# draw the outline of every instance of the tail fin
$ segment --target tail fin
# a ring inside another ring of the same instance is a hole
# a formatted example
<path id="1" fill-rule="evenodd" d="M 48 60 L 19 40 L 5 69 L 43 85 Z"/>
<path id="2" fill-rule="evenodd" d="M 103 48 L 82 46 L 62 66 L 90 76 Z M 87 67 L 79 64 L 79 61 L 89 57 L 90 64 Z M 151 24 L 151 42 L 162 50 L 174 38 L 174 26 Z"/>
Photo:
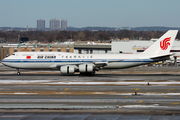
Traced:
<path id="1" fill-rule="evenodd" d="M 173 43 L 177 34 L 178 30 L 170 30 L 168 31 L 162 36 L 153 44 L 142 53 L 143 54 L 159 55 L 163 54 L 167 54 L 169 53 L 171 48 L 172 48 Z"/>

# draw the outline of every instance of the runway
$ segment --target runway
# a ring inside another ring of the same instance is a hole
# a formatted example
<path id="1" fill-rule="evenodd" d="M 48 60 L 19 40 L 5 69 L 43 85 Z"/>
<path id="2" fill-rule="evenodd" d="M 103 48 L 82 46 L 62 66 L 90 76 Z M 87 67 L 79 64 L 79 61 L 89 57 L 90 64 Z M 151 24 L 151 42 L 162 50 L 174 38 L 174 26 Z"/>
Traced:
<path id="1" fill-rule="evenodd" d="M 0 119 L 3 120 L 11 119 L 16 120 L 50 120 L 84 120 L 97 120 L 95 119 L 102 120 L 178 120 L 180 117 L 179 115 L 164 115 L 166 116 L 160 115 L 132 115 L 128 114 L 110 113 L 105 114 L 99 113 L 4 113 L 0 114 Z"/>
<path id="2" fill-rule="evenodd" d="M 60 112 L 64 112 L 64 110 L 71 112 L 78 112 L 83 113 L 84 111 L 87 113 L 91 112 L 94 113 L 93 111 L 105 113 L 120 113 L 123 115 L 128 113 L 133 114 L 147 114 L 154 115 L 158 114 L 162 115 L 167 114 L 171 115 L 175 114 L 180 115 L 180 105 L 180 67 L 138 67 L 129 69 L 104 71 L 97 72 L 96 76 L 81 76 L 77 74 L 69 76 L 64 75 L 60 75 L 60 71 L 36 71 L 22 70 L 20 76 L 16 76 L 16 70 L 11 68 L 3 67 L 5 66 L 0 65 L 0 112 L 7 112 L 11 110 L 16 111 L 18 110 L 22 112 L 30 110 L 32 112 L 36 110 L 43 112 L 49 112 L 53 110 Z M 49 111 L 43 111 L 41 110 L 48 110 Z"/>

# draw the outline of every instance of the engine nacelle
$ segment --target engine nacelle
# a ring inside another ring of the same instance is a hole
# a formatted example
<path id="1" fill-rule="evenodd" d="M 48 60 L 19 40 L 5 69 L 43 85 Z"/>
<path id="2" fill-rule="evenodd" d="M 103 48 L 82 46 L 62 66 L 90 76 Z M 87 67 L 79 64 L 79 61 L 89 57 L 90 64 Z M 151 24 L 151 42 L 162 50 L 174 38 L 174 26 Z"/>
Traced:
<path id="1" fill-rule="evenodd" d="M 62 74 L 74 74 L 75 70 L 74 66 L 62 66 L 60 71 L 61 71 Z"/>
<path id="2" fill-rule="evenodd" d="M 79 72 L 93 72 L 94 70 L 93 71 L 94 65 L 92 64 L 81 64 L 83 65 L 79 65 Z"/>

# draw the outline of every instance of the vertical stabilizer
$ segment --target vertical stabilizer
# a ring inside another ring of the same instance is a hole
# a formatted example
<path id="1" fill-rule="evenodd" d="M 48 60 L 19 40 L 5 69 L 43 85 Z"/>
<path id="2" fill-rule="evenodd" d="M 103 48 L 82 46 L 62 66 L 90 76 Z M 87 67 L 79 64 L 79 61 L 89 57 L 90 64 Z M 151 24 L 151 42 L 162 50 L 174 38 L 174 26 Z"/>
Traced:
<path id="1" fill-rule="evenodd" d="M 162 36 L 153 44 L 142 53 L 143 54 L 159 55 L 163 54 L 167 54 L 169 53 L 171 48 L 172 48 L 173 43 L 177 34 L 178 30 L 170 30 L 168 31 Z"/>

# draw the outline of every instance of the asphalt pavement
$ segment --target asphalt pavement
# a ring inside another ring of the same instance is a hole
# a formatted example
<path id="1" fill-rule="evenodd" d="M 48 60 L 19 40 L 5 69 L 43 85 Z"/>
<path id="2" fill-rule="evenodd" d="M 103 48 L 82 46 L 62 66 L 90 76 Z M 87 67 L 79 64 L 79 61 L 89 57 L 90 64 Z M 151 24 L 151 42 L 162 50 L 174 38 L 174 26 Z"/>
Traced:
<path id="1" fill-rule="evenodd" d="M 82 116 L 77 117 L 77 118 L 81 117 L 86 114 L 80 110 L 85 110 L 89 115 L 88 111 L 92 113 L 94 111 L 102 111 L 103 116 L 107 113 L 121 113 L 122 115 L 118 116 L 119 120 L 123 116 L 125 117 L 128 112 L 133 119 L 133 114 L 141 114 L 144 110 L 143 115 L 151 116 L 149 120 L 154 119 L 160 117 L 155 114 L 165 115 L 163 114 L 174 115 L 178 115 L 173 118 L 179 118 L 180 110 L 180 67 L 138 67 L 129 69 L 117 70 L 104 70 L 97 72 L 95 76 L 85 76 L 77 74 L 68 76 L 66 75 L 61 75 L 59 71 L 43 71 L 21 70 L 21 76 L 16 75 L 16 69 L 5 67 L 1 64 L 0 67 L 0 110 L 2 111 L 2 115 L 0 115 L 0 118 L 6 118 L 6 112 L 13 110 L 17 112 L 17 109 L 21 111 L 19 114 L 25 111 L 32 110 L 37 110 L 40 112 L 45 109 L 49 112 L 52 110 L 59 111 L 59 112 L 70 111 L 83 113 Z M 93 113 L 83 119 L 89 119 L 96 115 Z M 35 113 L 30 113 L 31 118 Z M 77 114 L 71 113 L 72 116 Z M 56 119 L 56 116 L 52 117 Z M 115 114 L 112 116 L 116 116 Z M 9 115 L 13 118 L 13 116 Z"/>

